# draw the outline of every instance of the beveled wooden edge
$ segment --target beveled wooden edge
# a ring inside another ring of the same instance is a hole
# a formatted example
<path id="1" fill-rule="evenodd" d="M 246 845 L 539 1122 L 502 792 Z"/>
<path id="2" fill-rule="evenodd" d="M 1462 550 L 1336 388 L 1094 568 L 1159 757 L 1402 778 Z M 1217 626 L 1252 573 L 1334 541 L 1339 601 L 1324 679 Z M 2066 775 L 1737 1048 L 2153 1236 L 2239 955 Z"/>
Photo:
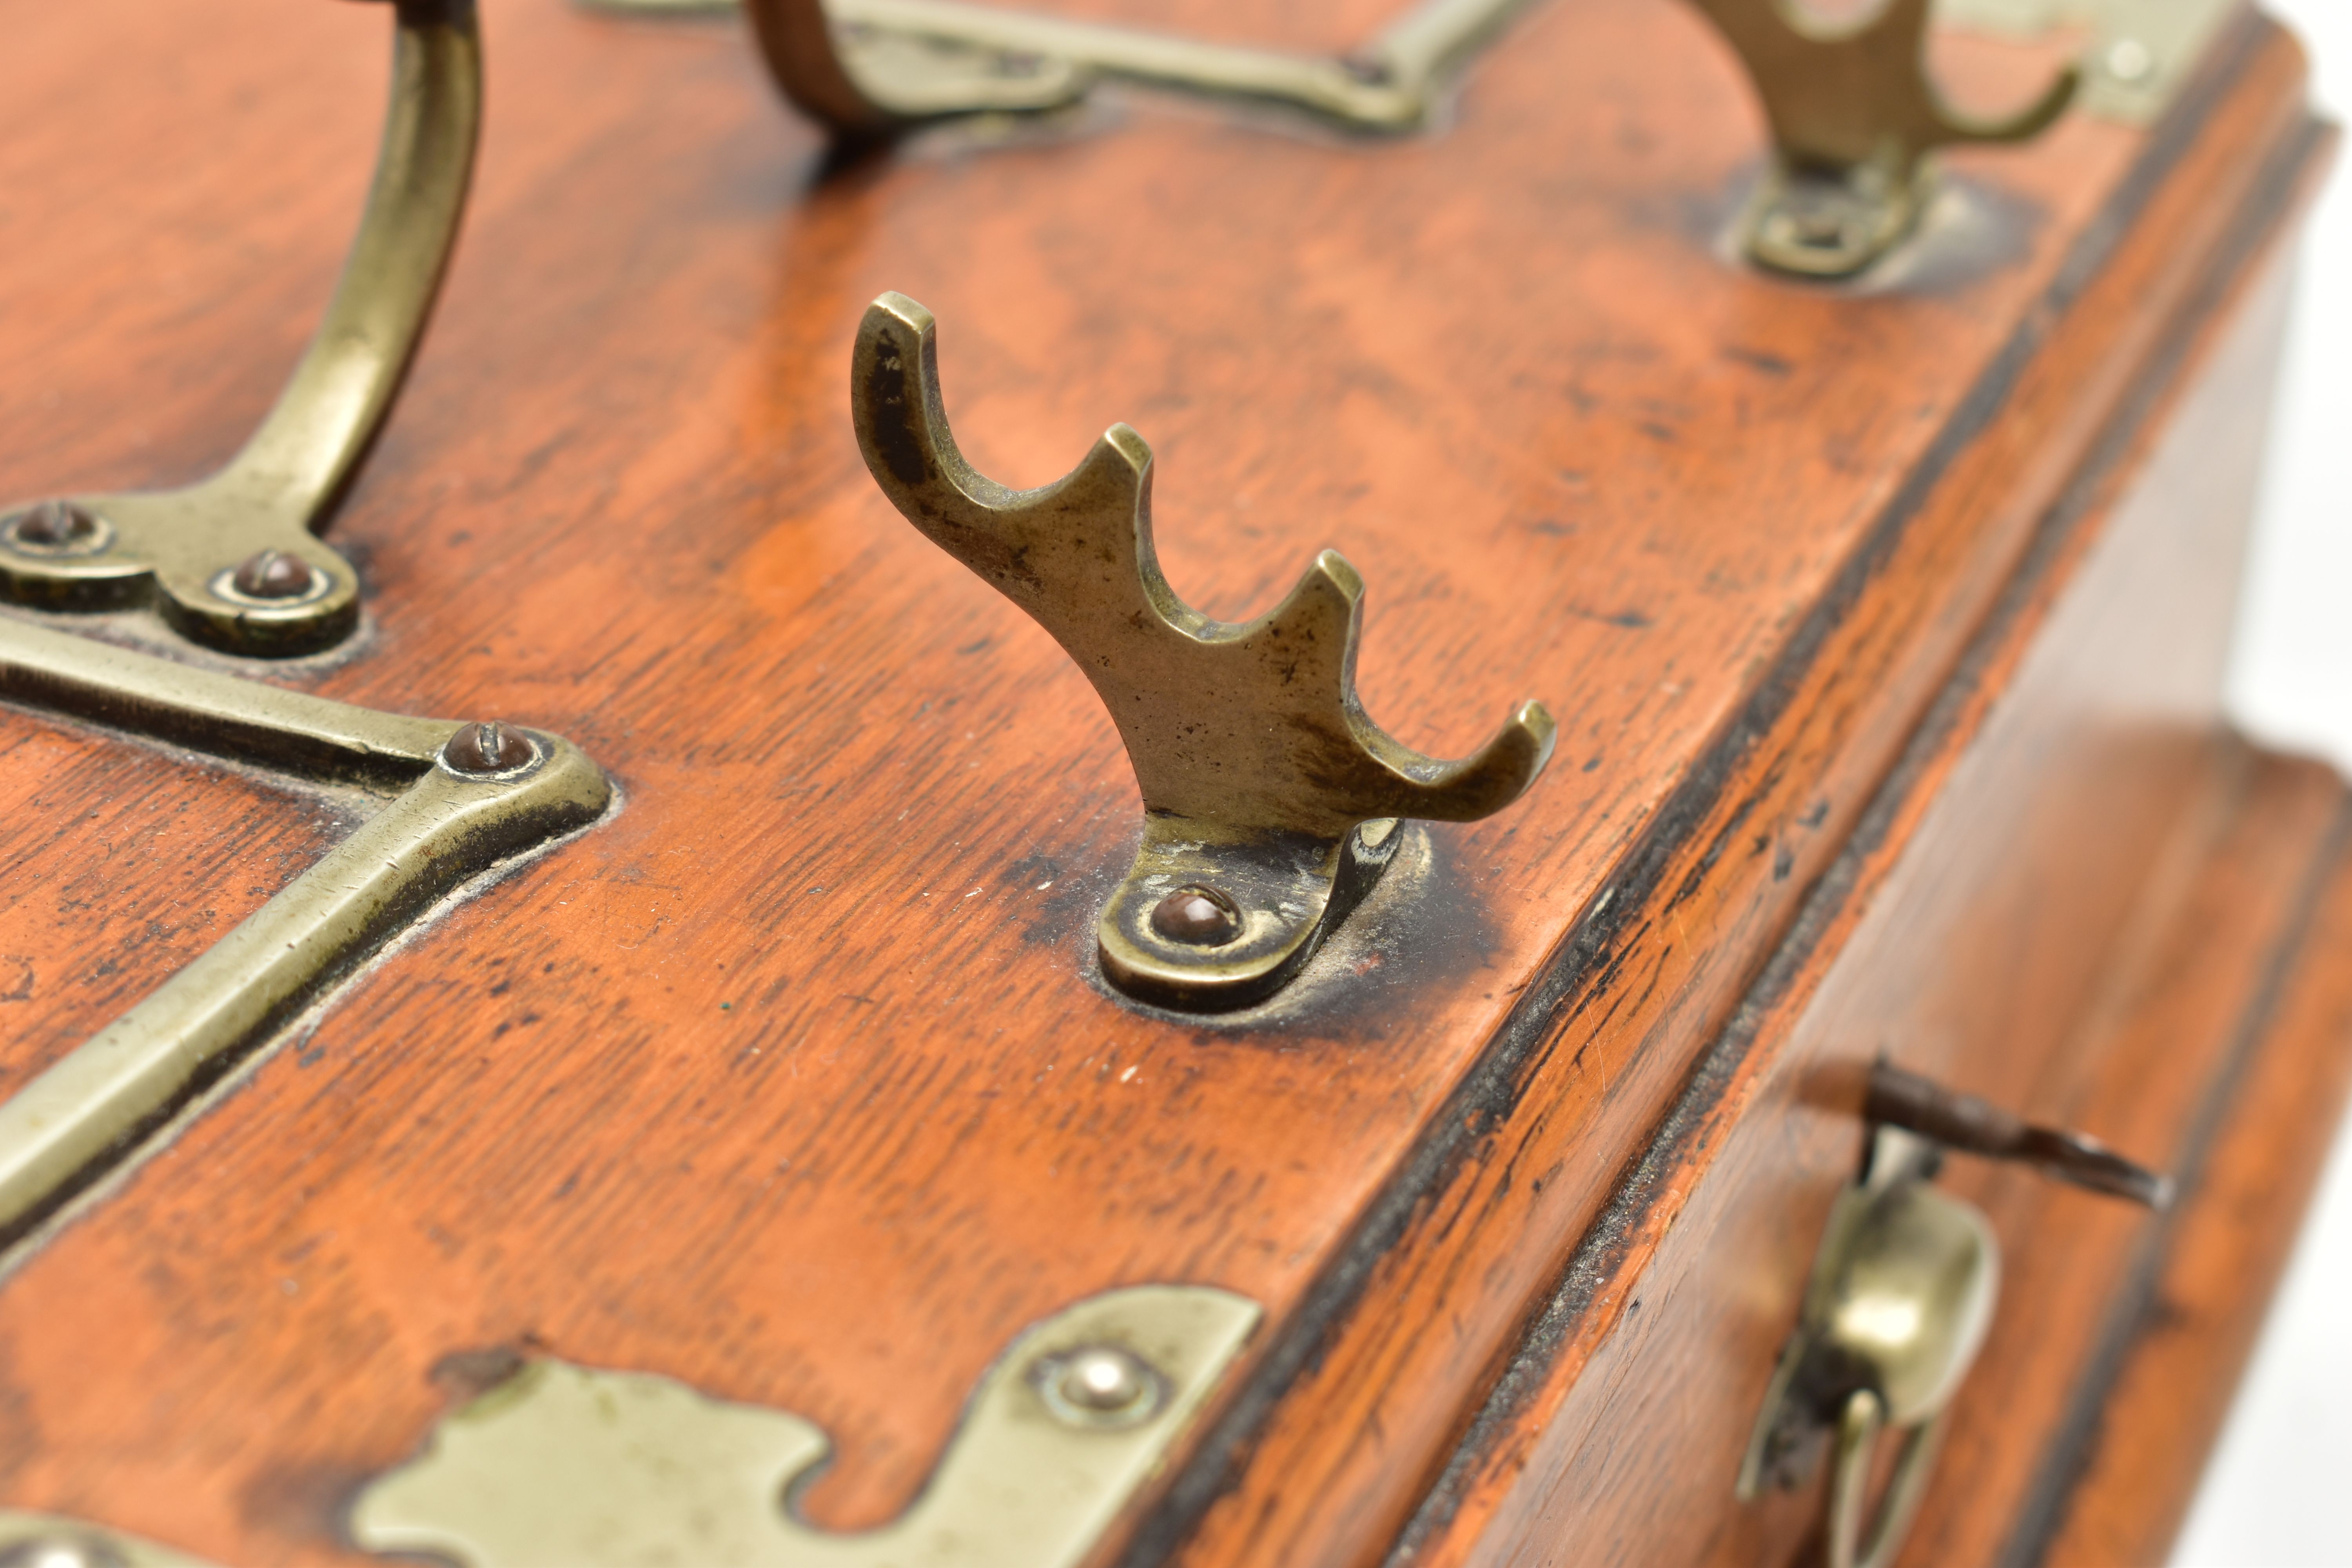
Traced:
<path id="1" fill-rule="evenodd" d="M 2315 857 L 2290 941 L 2280 945 L 2240 1023 L 2223 1097 L 2216 1097 L 2179 1171 L 2183 1195 L 2163 1220 L 2111 1311 L 2105 1343 L 2074 1390 L 2068 1417 L 2044 1451 L 2042 1491 L 2032 1500 L 2001 1559 L 2005 1564 L 2084 1568 L 2166 1562 L 2222 1426 L 2352 1094 L 2352 797 L 2334 780 L 2339 806 L 2322 854 Z"/>
<path id="2" fill-rule="evenodd" d="M 1937 480 L 1998 423 L 2057 319 L 2117 266 L 2176 170 L 2196 152 L 2208 119 L 2298 47 L 2279 26 L 2249 7 L 2210 47 L 2203 68 L 2151 132 L 2142 154 L 2074 243 L 2044 295 L 1920 461 L 1921 478 L 1892 497 L 1841 580 L 1790 641 L 1747 708 L 1702 754 L 1531 984 L 1510 1016 L 1295 1314 L 1276 1325 L 1259 1363 L 1114 1562 L 1121 1568 L 1202 1563 L 1203 1525 L 1221 1506 L 1252 1521 L 1231 1528 L 1271 1540 L 1270 1496 L 1311 1494 L 1297 1475 L 1266 1468 L 1265 1440 L 1300 1385 L 1332 1372 L 1350 1323 L 1362 1318 L 1418 1226 L 1427 1223 L 1480 1145 L 1499 1140 L 1506 1123 L 1537 1114 L 1527 1077 L 1598 972 L 1623 962 L 1622 945 L 1674 891 L 1665 885 L 1715 831 L 1758 737 L 1771 733 L 1878 563 L 1893 552 L 1910 524 L 1930 507 Z M 1484 1458 L 1498 1466 L 1513 1408 L 1546 1379 L 1545 1363 L 1570 1352 L 1575 1334 L 1559 1326 L 1561 1303 L 1615 1295 L 1612 1279 L 1636 1249 L 1630 1239 L 1661 1194 L 1654 1155 L 1696 1131 L 1728 1069 L 1702 1049 L 1680 1097 L 1669 1099 L 1650 1155 L 1637 1155 L 1566 1262 L 1560 1300 L 1533 1309 L 1535 1330 L 1496 1365 L 1486 1406 L 1465 1409 L 1464 1437 L 1452 1453 L 1434 1456 L 1427 1500 L 1393 1542 L 1389 1562 L 1416 1561 L 1418 1548 L 1451 1524 L 1454 1484 Z M 2314 182 L 2332 133 L 2305 110 L 2281 119 L 2262 165 L 2199 260 L 2172 327 L 2109 420 L 2068 497 L 2097 491 L 2116 478 L 2097 460 L 2120 461 L 2147 426 L 2211 315 L 2283 230 Z M 1866 844 L 1874 816 L 1865 815 L 1847 844 Z M 2090 502 L 2053 506 L 2071 526 Z M 2030 557 L 2011 587 L 2032 589 Z M 2046 563 L 2063 552 L 2045 542 L 2032 552 Z M 1911 765 L 1908 757 L 1885 776 L 1899 781 Z M 1786 929 L 1802 931 L 1810 910 Z"/>
<path id="3" fill-rule="evenodd" d="M 1391 1563 L 1459 1561 L 1484 1510 L 1504 1496 L 1539 1391 L 1573 1382 L 1580 1321 L 1600 1303 L 1630 1299 L 1648 1251 L 1638 1238 L 1668 1224 L 1719 1141 L 1707 1138 L 1761 1025 L 1815 957 L 1812 946 L 1867 880 L 1891 827 L 1965 748 L 1987 712 L 1985 672 L 2019 656 L 2056 595 L 2086 523 L 2116 494 L 2169 410 L 2315 189 L 2336 140 L 2333 128 L 2306 116 L 2302 132 L 2279 149 L 2245 205 L 2245 215 L 2180 321 L 2060 503 L 2051 510 L 2031 555 L 1829 872 L 1722 1037 L 1702 1057 L 1691 1080 L 1570 1261 L 1558 1293 L 1543 1306 L 1386 1560 Z M 2084 1568 L 2112 1568 L 2113 1559 L 2084 1559 Z M 2036 1563 L 2038 1554 L 2012 1555 L 2011 1563 Z M 2250 1304 L 2257 1317 L 2268 1287 Z M 2200 1462 L 2210 1431 L 2194 1445 Z M 2244 1352 L 2228 1363 L 2231 1378 Z"/>

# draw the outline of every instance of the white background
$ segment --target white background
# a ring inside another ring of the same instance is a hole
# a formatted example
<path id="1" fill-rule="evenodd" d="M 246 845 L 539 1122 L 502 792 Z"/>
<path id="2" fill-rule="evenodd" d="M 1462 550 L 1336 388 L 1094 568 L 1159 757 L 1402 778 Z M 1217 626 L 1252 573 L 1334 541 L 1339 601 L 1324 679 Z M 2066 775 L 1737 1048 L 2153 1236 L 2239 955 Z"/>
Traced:
<path id="1" fill-rule="evenodd" d="M 2340 167 L 2322 195 L 2306 242 L 2302 288 L 2235 656 L 2231 698 L 2239 722 L 2271 742 L 2325 756 L 2352 773 L 2352 174 Z M 2174 1557 L 2174 1568 L 2352 1568 L 2352 1137 L 2338 1145 L 2250 1370 Z M 2267 8 L 2294 27 L 2313 53 L 2318 102 L 2339 123 L 2352 117 L 2352 0 L 2266 0 Z"/>

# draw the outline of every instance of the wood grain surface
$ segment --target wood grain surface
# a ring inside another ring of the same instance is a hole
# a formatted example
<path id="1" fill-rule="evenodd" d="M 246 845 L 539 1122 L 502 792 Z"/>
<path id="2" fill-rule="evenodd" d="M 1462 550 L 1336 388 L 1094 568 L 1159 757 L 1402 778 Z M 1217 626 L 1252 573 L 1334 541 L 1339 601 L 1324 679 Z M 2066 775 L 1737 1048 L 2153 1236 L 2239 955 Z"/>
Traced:
<path id="1" fill-rule="evenodd" d="M 625 800 L 615 820 L 446 913 L 153 1152 L 12 1256 L 0 1298 L 0 1500 L 114 1523 L 232 1564 L 350 1563 L 340 1519 L 355 1485 L 412 1452 L 451 1398 L 431 1370 L 455 1352 L 521 1345 L 801 1413 L 839 1445 L 807 1512 L 843 1529 L 890 1516 L 919 1486 L 983 1366 L 1021 1327 L 1088 1293 L 1144 1279 L 1215 1283 L 1264 1302 L 1270 1320 L 1213 1423 L 1111 1548 L 1136 1562 L 1357 1563 L 1386 1549 L 1621 1176 L 1833 858 L 2034 539 L 2245 223 L 2313 154 L 2293 45 L 2249 17 L 2175 120 L 2147 133 L 2074 117 L 2029 149 L 1956 155 L 1934 242 L 1874 289 L 1825 292 L 1732 264 L 1727 232 L 1759 163 L 1757 118 L 1713 37 L 1670 0 L 1539 5 L 1476 70 L 1441 134 L 1359 144 L 1267 114 L 1135 95 L 1044 128 L 951 128 L 845 162 L 777 107 L 731 26 L 635 26 L 515 0 L 487 10 L 490 116 L 470 229 L 403 404 L 331 534 L 366 576 L 370 624 L 348 655 L 264 674 L 355 702 L 554 729 L 614 771 Z M 1523 695 L 1563 719 L 1554 773 L 1509 815 L 1428 835 L 1429 859 L 1286 1004 L 1210 1026 L 1124 1006 L 1087 973 L 1094 906 L 1132 851 L 1138 808 L 1108 722 L 1048 639 L 899 521 L 864 475 L 845 420 L 846 348 L 865 300 L 889 287 L 939 313 L 948 403 L 969 456 L 1007 483 L 1050 479 L 1118 417 L 1155 442 L 1161 557 L 1180 594 L 1229 617 L 1265 608 L 1321 545 L 1342 548 L 1371 585 L 1360 679 L 1371 711 L 1411 744 L 1459 752 Z M 24 111 L 0 144 L 2 495 L 178 479 L 232 450 L 297 351 L 357 210 L 383 73 L 383 18 L 367 7 L 17 5 L 0 92 Z M 1379 5 L 1252 9 L 1199 0 L 1154 11 L 1161 25 L 1328 47 L 1369 31 Z M 2024 98 L 2047 56 L 1983 44 L 1948 53 L 1963 97 Z M 257 802 L 193 774 L 153 788 L 216 836 L 256 831 Z M 178 869 L 160 860 L 113 878 L 109 909 L 152 907 Z M 96 841 L 58 810 L 58 857 Z"/>
<path id="2" fill-rule="evenodd" d="M 2177 1125 L 2124 1128 L 2083 1087 L 2116 1004 L 2161 932 L 2203 933 L 2178 910 L 2196 877 L 2240 876 L 2231 941 L 2257 955 L 2278 945 L 2255 905 L 2291 905 L 2330 815 L 2306 768 L 2284 802 L 2250 785 L 2246 749 L 2217 731 L 2220 692 L 2289 295 L 2287 258 L 2272 256 L 2254 275 L 2228 270 L 2117 426 L 2042 524 L 2028 559 L 1786 942 L 1716 1043 L 1602 1223 L 1584 1239 L 1547 1308 L 1394 1556 L 1398 1562 L 1778 1562 L 1813 1525 L 1818 1501 L 1744 1509 L 1731 1496 L 1752 1414 L 1796 1315 L 1832 1197 L 1860 1163 L 1857 1082 L 1877 1055 L 2062 1124 L 2077 1125 L 2168 1169 L 2184 1135 Z M 2004 1183 L 1991 1208 L 2011 1273 L 2042 1265 L 2061 1283 L 2054 1309 L 2005 1291 L 2000 1323 L 2042 1355 L 1987 1353 L 2001 1392 L 1988 1451 L 2026 1465 L 1995 1476 L 1947 1466 L 1937 1489 L 1995 1537 L 1916 1561 L 1990 1562 L 2042 1444 L 2065 1415 L 2070 1344 L 2053 1320 L 2105 1303 L 2064 1224 L 2037 1234 L 2037 1186 Z M 2202 1055 L 2226 1048 L 2228 1026 L 2168 1016 L 2167 1047 L 2122 1058 L 2200 1107 L 2213 1091 Z M 2220 840 L 2233 829 L 2273 851 L 2268 861 Z M 1965 1406 L 1953 1453 L 1973 1441 Z"/>

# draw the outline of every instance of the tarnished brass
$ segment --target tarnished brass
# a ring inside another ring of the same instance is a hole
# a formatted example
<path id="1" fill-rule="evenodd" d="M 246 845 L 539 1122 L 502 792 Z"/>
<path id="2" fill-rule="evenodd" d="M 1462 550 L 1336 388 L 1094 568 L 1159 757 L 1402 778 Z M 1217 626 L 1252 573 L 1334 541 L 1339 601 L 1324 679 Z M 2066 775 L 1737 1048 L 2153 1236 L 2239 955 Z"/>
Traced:
<path id="1" fill-rule="evenodd" d="M 1933 1148 L 1896 1129 L 1880 1129 L 1865 1179 L 1840 1194 L 1816 1261 L 1800 1324 L 1775 1373 L 1738 1480 L 1739 1496 L 1753 1500 L 1769 1485 L 1801 1486 L 1818 1465 L 1825 1436 L 1835 1436 L 1825 1556 L 1829 1568 L 1883 1568 L 1893 1561 L 1920 1498 L 1948 1405 L 1989 1329 L 1998 1282 L 1998 1246 L 1988 1223 L 1973 1207 L 1932 1188 Z M 1875 1444 L 1887 1426 L 1902 1433 L 1904 1446 L 1874 1524 L 1865 1521 Z"/>
<path id="2" fill-rule="evenodd" d="M 828 1458 L 830 1444 L 816 1426 L 787 1413 L 714 1401 L 667 1378 L 538 1361 L 443 1421 L 421 1458 L 366 1486 L 351 1514 L 353 1537 L 371 1552 L 426 1554 L 468 1568 L 639 1568 L 653 1563 L 731 1565 L 735 1568 L 1076 1568 L 1143 1482 L 1160 1467 L 1256 1325 L 1261 1310 L 1247 1299 L 1201 1286 L 1143 1286 L 1111 1291 L 1069 1309 L 1023 1334 L 987 1374 L 928 1486 L 898 1521 L 852 1536 L 819 1531 L 793 1514 L 793 1486 Z M 1072 1366 L 1103 1372 L 1067 1394 Z"/>
<path id="3" fill-rule="evenodd" d="M 61 1516 L 15 1510 L 0 1510 L 0 1568 L 212 1568 L 196 1558 L 108 1529 Z"/>
<path id="4" fill-rule="evenodd" d="M 2158 1208 L 2169 1202 L 2172 1184 L 2081 1134 L 2033 1126 L 1980 1099 L 1958 1093 L 1881 1059 L 1871 1069 L 1864 1112 L 1874 1129 L 1864 1176 L 1839 1196 L 1815 1264 L 1798 1330 L 1782 1352 L 1737 1483 L 1739 1496 L 1752 1500 L 1768 1486 L 1801 1487 L 1819 1465 L 1824 1443 L 1834 1438 L 1824 1557 L 1829 1568 L 1885 1568 L 1894 1561 L 1924 1489 L 1940 1436 L 1943 1414 L 1989 1327 L 1998 1274 L 1998 1245 L 1981 1214 L 1928 1185 L 1947 1149 L 2028 1163 L 2058 1180 Z M 1903 1445 L 1873 1524 L 1865 1520 L 1877 1441 L 1889 1426 L 1902 1433 Z"/>
<path id="5" fill-rule="evenodd" d="M 388 798 L 378 811 L 313 867 L 139 1004 L 0 1104 L 0 1235 L 19 1230 L 93 1174 L 123 1158 L 131 1143 L 312 1000 L 338 975 L 421 915 L 435 900 L 493 865 L 593 820 L 610 801 L 604 774 L 567 741 L 520 731 L 528 753 L 495 771 L 454 767 L 442 754 L 463 724 L 388 714 L 190 667 L 0 616 L 0 697 L 305 778 L 356 784 Z"/>
<path id="6" fill-rule="evenodd" d="M 1211 43 L 952 0 L 744 0 L 771 69 L 788 98 L 809 115 L 845 133 L 872 136 L 947 115 L 1059 108 L 1083 97 L 1099 77 L 1118 77 L 1196 91 L 1273 101 L 1306 109 L 1352 129 L 1404 132 L 1425 123 L 1451 74 L 1526 0 L 1423 0 L 1360 49 L 1344 58 L 1316 57 Z M 676 10 L 678 0 L 620 0 L 626 8 Z"/>
<path id="7" fill-rule="evenodd" d="M 1014 492 L 979 475 L 963 460 L 950 432 L 937 378 L 934 318 L 911 299 L 887 293 L 867 309 L 854 353 L 851 401 L 859 443 L 877 483 L 911 522 L 1041 623 L 1089 678 L 1120 731 L 1148 815 L 1138 857 L 1097 921 L 1103 973 L 1129 994 L 1172 1006 L 1206 1010 L 1244 1006 L 1279 987 L 1381 875 L 1400 839 L 1394 818 L 1471 821 L 1506 807 L 1530 785 L 1552 752 L 1554 721 L 1539 703 L 1526 702 L 1472 759 L 1449 763 L 1422 755 L 1391 739 L 1364 713 L 1352 687 L 1363 584 L 1343 558 L 1327 550 L 1277 609 L 1244 626 L 1216 622 L 1184 605 L 1158 567 L 1149 503 L 1151 454 L 1132 428 L 1114 425 L 1070 476 L 1037 489 Z M 1196 887 L 1219 892 L 1238 914 L 1239 933 L 1211 945 L 1173 936 L 1152 915 L 1171 894 Z"/>
<path id="8" fill-rule="evenodd" d="M 1860 25 L 1836 28 L 1797 13 L 1790 0 L 1692 0 L 1732 45 L 1754 83 L 1775 140 L 1775 159 L 1745 218 L 1745 246 L 1751 258 L 1774 270 L 1822 279 L 1847 278 L 1866 268 L 1908 234 L 1923 211 L 1933 185 L 1932 151 L 1962 142 L 2015 142 L 2041 133 L 2065 110 L 2078 87 L 2079 72 L 2069 67 L 2031 107 L 2004 119 L 1987 121 L 1961 116 L 1948 107 L 1928 78 L 1924 52 L 1930 0 L 1893 0 Z"/>
<path id="9" fill-rule="evenodd" d="M 231 652 L 275 657 L 315 650 L 348 636 L 359 615 L 358 584 L 350 564 L 311 532 L 347 484 L 386 415 L 424 327 L 459 226 L 478 136 L 481 106 L 480 55 L 472 0 L 398 0 L 391 104 L 379 165 L 354 246 L 321 325 L 279 400 L 245 447 L 219 472 L 180 490 L 73 497 L 71 502 L 93 525 L 59 541 L 40 507 L 0 508 L 0 592 L 23 604 L 58 608 L 110 608 L 149 601 L 184 636 Z M 268 551 L 284 559 L 274 572 L 257 559 Z"/>

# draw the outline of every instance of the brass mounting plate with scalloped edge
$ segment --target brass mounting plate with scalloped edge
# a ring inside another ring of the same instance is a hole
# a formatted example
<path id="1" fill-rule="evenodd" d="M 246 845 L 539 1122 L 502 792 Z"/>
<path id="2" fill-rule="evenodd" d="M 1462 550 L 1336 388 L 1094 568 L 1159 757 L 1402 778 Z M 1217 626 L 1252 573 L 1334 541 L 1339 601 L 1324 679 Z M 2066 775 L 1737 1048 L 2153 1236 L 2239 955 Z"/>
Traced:
<path id="1" fill-rule="evenodd" d="M 420 1458 L 364 1487 L 350 1516 L 353 1539 L 370 1552 L 431 1554 L 470 1568 L 1077 1568 L 1171 1454 L 1255 1329 L 1262 1310 L 1248 1300 L 1211 1287 L 1155 1285 L 1115 1289 L 1076 1305 L 1024 1332 L 985 1375 L 924 1490 L 898 1520 L 866 1532 L 835 1535 L 803 1523 L 789 1505 L 794 1488 L 829 1456 L 830 1443 L 816 1426 L 790 1413 L 714 1400 L 668 1378 L 539 1360 L 440 1422 Z"/>
<path id="2" fill-rule="evenodd" d="M 98 1173 L 119 1163 L 201 1084 L 251 1050 L 354 963 L 422 916 L 434 901 L 480 873 L 595 820 L 612 800 L 607 777 L 572 743 L 549 734 L 385 713 L 185 665 L 0 616 L 0 698 L 296 776 L 362 784 L 385 803 L 339 846 L 136 1005 L 0 1102 L 0 1235 L 19 1233 Z"/>

